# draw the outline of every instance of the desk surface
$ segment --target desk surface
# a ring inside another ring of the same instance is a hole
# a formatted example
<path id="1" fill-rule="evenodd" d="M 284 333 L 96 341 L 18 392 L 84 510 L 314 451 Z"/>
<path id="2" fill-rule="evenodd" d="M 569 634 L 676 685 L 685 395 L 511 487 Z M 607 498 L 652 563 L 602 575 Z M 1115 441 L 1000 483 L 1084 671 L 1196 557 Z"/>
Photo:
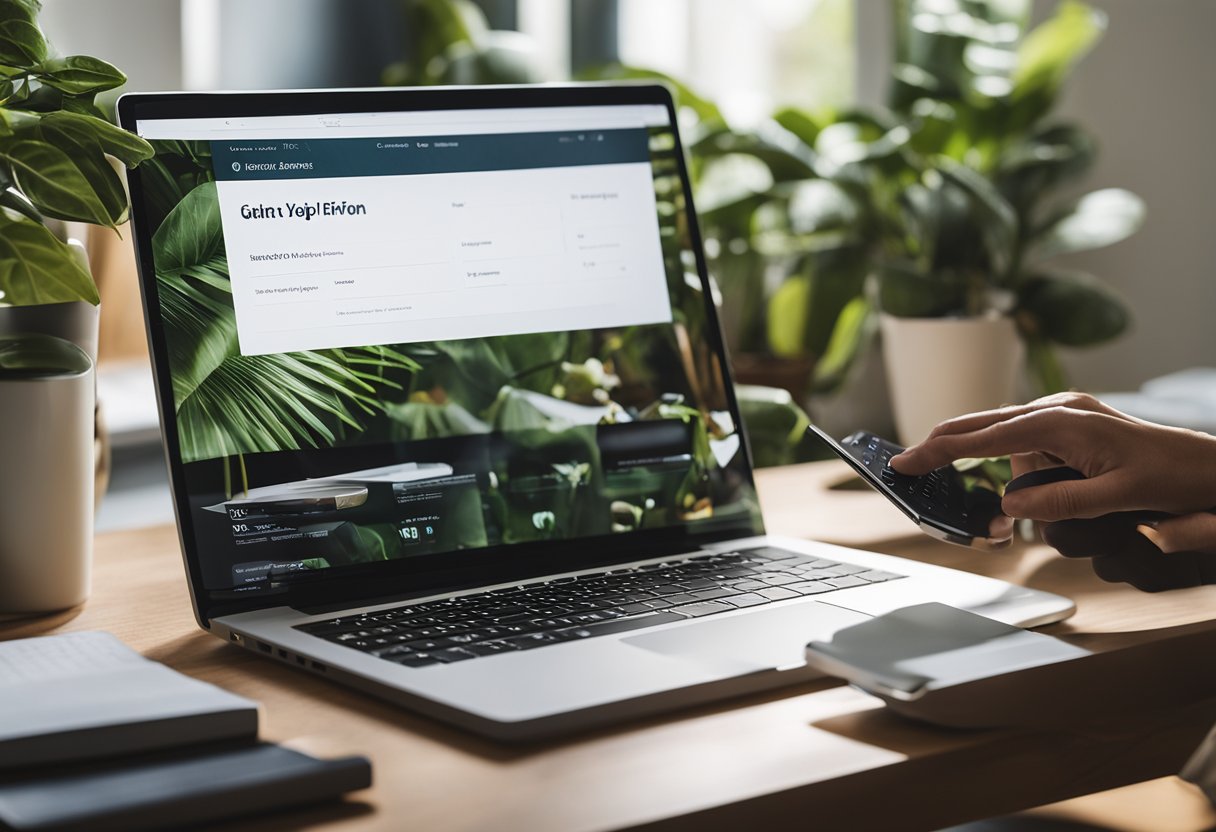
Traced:
<path id="1" fill-rule="evenodd" d="M 322 754 L 365 753 L 373 759 L 376 785 L 350 803 L 227 829 L 292 829 L 319 824 L 342 830 L 403 828 L 432 830 L 554 830 L 770 828 L 803 827 L 810 816 L 819 829 L 931 829 L 1170 774 L 1176 770 L 1216 717 L 1216 706 L 1194 685 L 1196 702 L 1122 720 L 1116 729 L 1071 733 L 989 731 L 951 732 L 916 725 L 885 714 L 877 699 L 827 682 L 808 684 L 629 724 L 565 741 L 523 750 L 497 746 L 220 642 L 198 630 L 192 618 L 175 532 L 168 526 L 98 536 L 93 597 L 84 607 L 44 619 L 0 624 L 0 639 L 80 629 L 107 629 L 149 657 L 254 699 L 264 705 L 263 737 L 296 741 Z M 941 544 L 915 533 L 900 514 L 869 492 L 827 488 L 849 477 L 843 463 L 828 462 L 760 472 L 759 487 L 770 532 L 842 543 L 955 567 L 1069 595 L 1079 604 L 1077 616 L 1048 630 L 1099 650 L 1211 633 L 1216 646 L 1216 586 L 1151 595 L 1097 580 L 1086 562 L 1063 560 L 1041 545 L 990 555 Z"/>

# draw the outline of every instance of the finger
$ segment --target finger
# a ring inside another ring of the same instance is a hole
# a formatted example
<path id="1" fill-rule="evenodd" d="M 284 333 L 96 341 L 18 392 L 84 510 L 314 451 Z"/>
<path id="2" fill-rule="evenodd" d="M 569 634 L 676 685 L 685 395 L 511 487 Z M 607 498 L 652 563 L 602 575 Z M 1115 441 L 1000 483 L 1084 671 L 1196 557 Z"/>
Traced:
<path id="1" fill-rule="evenodd" d="M 1081 480 L 1069 480 L 1026 488 L 1005 495 L 1002 500 L 1002 511 L 1011 516 L 1045 522 L 1082 518 L 1095 518 L 1125 509 L 1134 501 L 1134 495 L 1129 494 L 1123 478 L 1114 473 Z"/>
<path id="2" fill-rule="evenodd" d="M 1014 519 L 1003 514 L 999 514 L 990 521 L 988 536 L 993 541 L 1010 539 L 1012 537 L 1014 528 Z"/>
<path id="3" fill-rule="evenodd" d="M 1081 412 L 1060 408 L 1032 411 L 969 433 L 940 435 L 932 437 L 892 458 L 891 466 L 903 474 L 920 475 L 961 458 L 990 457 L 1028 453 L 1045 452 L 1061 456 L 1064 448 L 1070 446 L 1069 438 L 1075 433 L 1075 419 Z"/>
<path id="4" fill-rule="evenodd" d="M 1023 454 L 1015 454 L 1010 457 L 1011 471 L 1011 476 L 1015 478 L 1029 472 L 1060 466 L 1064 464 L 1062 460 L 1049 454 L 1039 453 L 1027 453 Z"/>
<path id="5" fill-rule="evenodd" d="M 1216 554 L 1216 514 L 1208 512 L 1200 512 L 1160 521 L 1154 524 L 1144 524 L 1138 527 L 1138 531 L 1164 553 L 1194 552 L 1209 554 Z"/>
<path id="6" fill-rule="evenodd" d="M 1090 395 L 1076 392 L 1064 392 L 1043 397 L 1021 405 L 1007 405 L 996 409 L 967 414 L 944 421 L 933 429 L 928 438 L 976 431 L 1000 422 L 1041 410 L 1060 407 L 1099 413 L 1124 418 L 1129 418 Z"/>

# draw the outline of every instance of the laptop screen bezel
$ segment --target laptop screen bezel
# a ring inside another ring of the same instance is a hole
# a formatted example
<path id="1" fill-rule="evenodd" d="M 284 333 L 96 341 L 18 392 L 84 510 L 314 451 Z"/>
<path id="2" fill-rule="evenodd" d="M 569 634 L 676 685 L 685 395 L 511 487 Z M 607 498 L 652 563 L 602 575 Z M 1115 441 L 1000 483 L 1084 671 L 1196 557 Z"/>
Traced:
<path id="1" fill-rule="evenodd" d="M 346 567 L 291 584 L 287 593 L 251 594 L 235 600 L 211 598 L 203 580 L 174 411 L 167 350 L 156 283 L 150 229 L 144 227 L 145 205 L 140 169 L 128 171 L 134 243 L 161 424 L 179 537 L 196 618 L 205 629 L 216 616 L 286 605 L 301 608 L 338 608 L 385 598 L 417 596 L 605 566 L 694 549 L 711 542 L 764 534 L 762 519 L 700 531 L 694 524 L 577 539 L 501 545 L 453 554 L 456 562 L 421 571 L 410 559 Z M 688 228 L 706 308 L 708 338 L 724 377 L 724 386 L 732 418 L 742 426 L 728 355 L 712 293 L 674 104 L 668 88 L 655 84 L 570 85 L 359 89 L 355 90 L 174 93 L 132 93 L 118 101 L 119 124 L 135 133 L 139 121 L 162 119 L 285 116 L 356 113 L 659 104 L 666 107 L 675 139 L 679 174 L 688 210 Z M 754 492 L 752 455 L 746 432 L 739 430 L 748 483 Z"/>

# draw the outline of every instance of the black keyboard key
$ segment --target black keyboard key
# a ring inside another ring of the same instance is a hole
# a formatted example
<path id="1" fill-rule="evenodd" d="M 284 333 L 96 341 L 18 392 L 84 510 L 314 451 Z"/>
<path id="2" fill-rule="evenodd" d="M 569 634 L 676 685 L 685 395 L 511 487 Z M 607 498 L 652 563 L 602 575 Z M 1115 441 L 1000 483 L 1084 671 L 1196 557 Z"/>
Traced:
<path id="1" fill-rule="evenodd" d="M 507 643 L 520 650 L 525 650 L 532 649 L 557 642 L 558 640 L 554 634 L 550 633 L 537 632 L 525 635 L 513 637 L 505 640 Z"/>
<path id="2" fill-rule="evenodd" d="M 389 660 L 401 665 L 413 668 L 423 667 L 439 663 L 439 660 L 425 653 L 402 653 L 388 657 Z"/>
<path id="3" fill-rule="evenodd" d="M 436 660 L 443 663 L 451 663 L 476 658 L 475 654 L 462 648 L 451 648 L 432 652 L 429 655 Z"/>
<path id="4" fill-rule="evenodd" d="M 736 594 L 737 590 L 716 587 L 711 589 L 695 590 L 689 594 L 703 600 L 712 600 L 718 598 L 722 598 Z"/>
<path id="5" fill-rule="evenodd" d="M 627 614 L 632 614 L 650 612 L 652 608 L 647 605 L 648 604 L 638 602 L 640 603 L 629 603 L 620 607 L 621 610 Z"/>
<path id="6" fill-rule="evenodd" d="M 668 601 L 675 605 L 690 603 L 693 603 L 699 600 L 694 594 L 688 593 L 682 593 L 680 594 L 664 596 L 663 599 Z"/>
<path id="7" fill-rule="evenodd" d="M 681 586 L 674 584 L 662 584 L 651 587 L 647 587 L 652 591 L 662 596 L 674 595 L 683 593 L 687 591 L 686 587 Z"/>
<path id="8" fill-rule="evenodd" d="M 502 653 L 514 652 L 520 648 L 505 641 L 490 641 L 476 644 L 467 645 L 464 649 L 476 656 L 492 655 Z"/>

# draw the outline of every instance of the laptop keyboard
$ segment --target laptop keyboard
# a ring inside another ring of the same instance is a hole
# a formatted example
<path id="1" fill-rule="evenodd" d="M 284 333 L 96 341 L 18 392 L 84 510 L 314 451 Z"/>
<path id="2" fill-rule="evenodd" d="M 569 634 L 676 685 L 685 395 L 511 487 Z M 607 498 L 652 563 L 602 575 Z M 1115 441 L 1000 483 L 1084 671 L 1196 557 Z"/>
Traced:
<path id="1" fill-rule="evenodd" d="M 802 555 L 771 546 L 726 553 L 714 553 L 675 561 L 560 578 L 298 625 L 296 629 L 401 665 L 416 668 L 541 647 L 659 625 L 905 577 L 898 574 Z"/>

